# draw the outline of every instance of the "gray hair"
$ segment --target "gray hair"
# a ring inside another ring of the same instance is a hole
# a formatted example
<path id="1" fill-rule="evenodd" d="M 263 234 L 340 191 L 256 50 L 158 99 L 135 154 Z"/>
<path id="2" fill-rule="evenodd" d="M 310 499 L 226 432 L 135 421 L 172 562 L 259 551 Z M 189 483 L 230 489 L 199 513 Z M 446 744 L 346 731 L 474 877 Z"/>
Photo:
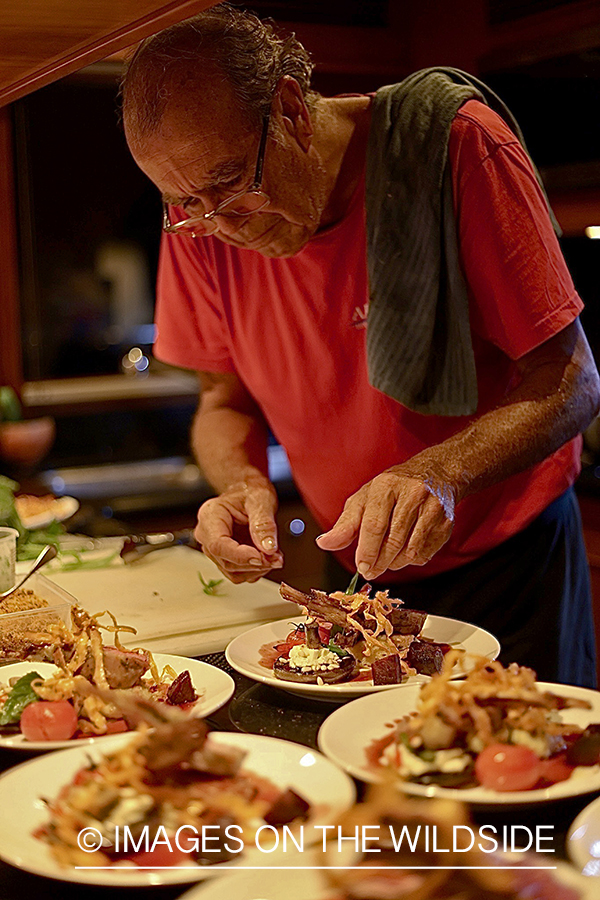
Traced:
<path id="1" fill-rule="evenodd" d="M 308 53 L 293 34 L 283 38 L 278 36 L 272 26 L 248 12 L 225 3 L 221 3 L 143 40 L 127 65 L 121 84 L 123 117 L 132 133 L 139 138 L 156 131 L 176 87 L 193 87 L 204 71 L 201 63 L 212 62 L 228 79 L 251 126 L 258 127 L 269 110 L 276 84 L 285 75 L 293 76 L 299 84 L 307 103 L 311 108 L 319 95 L 310 88 L 310 81 L 313 65 Z"/>

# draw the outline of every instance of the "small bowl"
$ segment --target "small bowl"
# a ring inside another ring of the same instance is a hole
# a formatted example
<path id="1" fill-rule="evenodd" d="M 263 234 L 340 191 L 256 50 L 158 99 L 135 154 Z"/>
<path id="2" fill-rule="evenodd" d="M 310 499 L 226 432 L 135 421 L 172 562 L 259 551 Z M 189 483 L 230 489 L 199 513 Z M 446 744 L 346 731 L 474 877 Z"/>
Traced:
<path id="1" fill-rule="evenodd" d="M 50 417 L 43 417 L 34 419 L 11 422 L 0 423 L 0 458 L 11 463 L 31 466 L 41 461 L 51 448 L 55 439 L 56 431 L 55 420 Z"/>

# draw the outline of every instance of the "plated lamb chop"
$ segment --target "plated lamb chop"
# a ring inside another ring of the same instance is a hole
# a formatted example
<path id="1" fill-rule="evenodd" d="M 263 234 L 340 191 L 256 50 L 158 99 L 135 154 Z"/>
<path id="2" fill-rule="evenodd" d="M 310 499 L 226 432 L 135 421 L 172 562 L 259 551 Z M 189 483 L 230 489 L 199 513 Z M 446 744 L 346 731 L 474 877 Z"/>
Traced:
<path id="1" fill-rule="evenodd" d="M 388 591 L 376 591 L 372 597 L 369 584 L 359 592 L 348 594 L 337 592 L 330 594 L 314 589 L 307 594 L 282 582 L 279 595 L 284 599 L 306 609 L 309 619 L 288 636 L 288 640 L 277 647 L 281 652 L 273 661 L 273 673 L 282 680 L 320 684 L 338 683 L 358 678 L 372 677 L 374 684 L 400 684 L 408 675 L 423 674 L 431 675 L 441 670 L 444 653 L 451 648 L 420 637 L 428 614 L 422 611 L 405 608 L 402 601 L 389 598 Z"/>

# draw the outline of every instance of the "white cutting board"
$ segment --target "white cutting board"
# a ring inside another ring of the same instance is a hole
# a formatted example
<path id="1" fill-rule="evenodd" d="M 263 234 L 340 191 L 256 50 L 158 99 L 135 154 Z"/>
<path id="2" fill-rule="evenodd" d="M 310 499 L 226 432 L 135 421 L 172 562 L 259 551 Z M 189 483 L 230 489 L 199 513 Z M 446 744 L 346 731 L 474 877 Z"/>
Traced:
<path id="1" fill-rule="evenodd" d="M 207 581 L 223 577 L 215 565 L 202 553 L 184 546 L 176 546 L 151 553 L 135 563 L 126 564 L 121 561 L 106 568 L 65 572 L 46 568 L 45 574 L 75 597 L 86 610 L 93 614 L 106 609 L 111 611 L 120 624 L 133 626 L 137 631 L 135 637 L 122 633 L 119 638 L 128 646 L 148 646 L 151 650 L 192 655 L 222 650 L 231 638 L 255 625 L 293 615 L 296 607 L 280 599 L 277 583 L 264 579 L 251 583 L 235 585 L 223 578 L 216 595 L 205 595 L 198 573 Z"/>

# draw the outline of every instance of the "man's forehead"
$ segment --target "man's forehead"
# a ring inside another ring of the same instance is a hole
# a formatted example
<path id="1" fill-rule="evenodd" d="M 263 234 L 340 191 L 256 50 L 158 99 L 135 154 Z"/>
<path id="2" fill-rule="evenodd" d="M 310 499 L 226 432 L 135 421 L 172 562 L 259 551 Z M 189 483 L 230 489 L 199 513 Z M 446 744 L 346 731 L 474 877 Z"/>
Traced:
<path id="1" fill-rule="evenodd" d="M 254 146 L 246 140 L 227 140 L 225 135 L 219 129 L 203 130 L 186 129 L 179 133 L 171 132 L 155 135 L 138 148 L 137 161 L 150 177 L 160 188 L 168 202 L 183 198 L 190 193 L 217 187 L 220 182 L 230 181 L 244 175 L 251 164 L 250 158 Z"/>
<path id="2" fill-rule="evenodd" d="M 238 106 L 232 108 L 229 104 L 222 106 L 209 102 L 192 105 L 177 106 L 167 111 L 164 116 L 159 129 L 160 138 L 166 143 L 183 145 L 194 144 L 202 148 L 202 152 L 217 160 L 225 160 L 240 155 L 240 151 L 249 141 L 254 133 Z"/>
<path id="3" fill-rule="evenodd" d="M 202 130 L 211 128 L 218 124 L 219 128 L 226 128 L 236 131 L 249 129 L 248 120 L 243 107 L 236 95 L 233 87 L 226 77 L 214 70 L 209 70 L 201 74 L 193 73 L 186 80 L 178 81 L 174 78 L 167 89 L 169 96 L 163 109 L 163 120 L 172 121 L 180 126 L 197 124 Z"/>
<path id="4" fill-rule="evenodd" d="M 254 151 L 256 129 L 251 126 L 231 88 L 223 79 L 196 80 L 194 90 L 188 82 L 185 90 L 174 91 L 164 109 L 158 127 L 141 139 L 136 149 L 138 161 L 149 164 L 150 177 L 161 186 L 174 188 L 173 175 L 181 188 L 185 184 L 196 189 L 205 189 L 242 173 L 249 164 L 249 157 Z"/>
<path id="5" fill-rule="evenodd" d="M 191 166 L 210 181 L 216 181 L 237 175 L 247 166 L 249 143 L 247 133 L 243 132 L 236 136 L 224 129 L 213 126 L 203 129 L 199 123 L 196 127 L 183 129 L 178 135 L 163 135 L 162 143 L 174 163 Z"/>

